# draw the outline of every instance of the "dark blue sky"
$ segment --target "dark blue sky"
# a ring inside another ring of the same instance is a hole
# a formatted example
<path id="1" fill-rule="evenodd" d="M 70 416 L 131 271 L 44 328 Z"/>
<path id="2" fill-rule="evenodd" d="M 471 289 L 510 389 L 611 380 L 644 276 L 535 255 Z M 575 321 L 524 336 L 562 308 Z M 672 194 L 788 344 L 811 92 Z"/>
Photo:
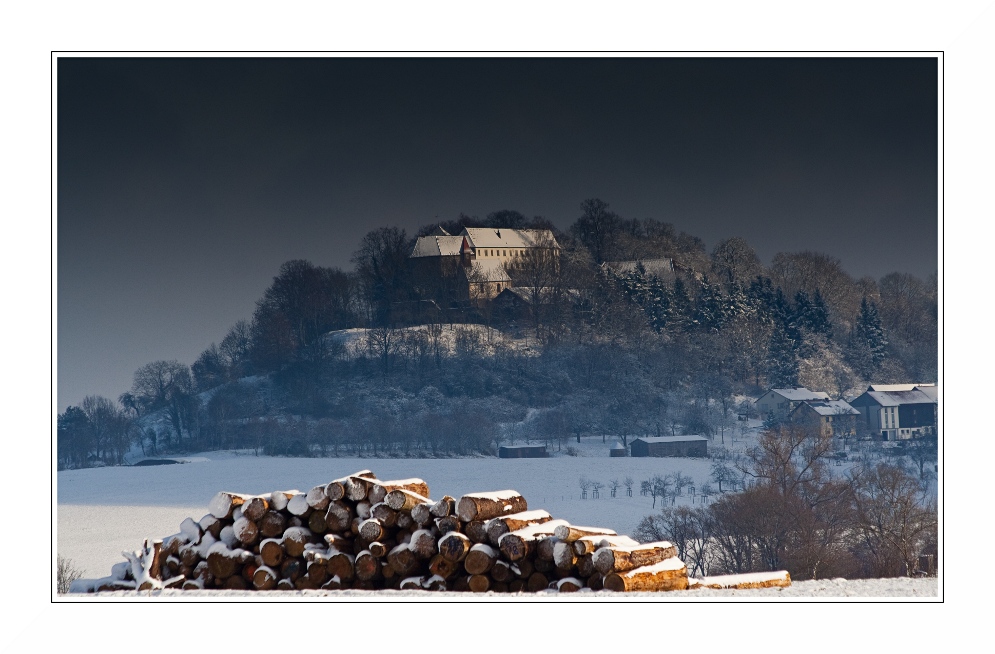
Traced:
<path id="1" fill-rule="evenodd" d="M 412 232 L 428 222 L 507 209 L 545 217 L 565 229 L 580 215 L 580 201 L 598 196 L 625 218 L 656 218 L 704 239 L 709 251 L 722 237 L 743 236 L 768 264 L 776 252 L 814 250 L 834 255 L 854 277 L 900 271 L 924 277 L 937 270 L 937 60 L 933 58 L 448 58 L 94 59 L 62 57 L 57 64 L 57 269 L 58 409 L 94 393 L 114 398 L 130 387 L 133 370 L 154 359 L 175 359 L 188 363 L 239 319 L 247 318 L 282 262 L 297 258 L 350 270 L 349 258 L 368 229 L 395 224 Z"/>

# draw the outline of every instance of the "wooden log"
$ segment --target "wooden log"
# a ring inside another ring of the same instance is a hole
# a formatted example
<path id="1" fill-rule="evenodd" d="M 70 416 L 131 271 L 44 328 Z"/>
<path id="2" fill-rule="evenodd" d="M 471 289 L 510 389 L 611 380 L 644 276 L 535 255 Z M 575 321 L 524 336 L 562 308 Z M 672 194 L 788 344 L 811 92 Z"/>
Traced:
<path id="1" fill-rule="evenodd" d="M 180 534 L 181 538 L 172 538 L 164 540 L 164 551 L 167 555 L 175 553 L 183 542 L 199 543 L 204 533 L 204 529 L 195 521 L 192 518 L 188 517 L 182 521 L 180 528 Z"/>
<path id="2" fill-rule="evenodd" d="M 441 535 L 444 535 L 453 532 L 459 532 L 462 526 L 462 524 L 458 517 L 454 516 L 446 516 L 435 519 L 435 524 L 438 531 Z"/>
<path id="3" fill-rule="evenodd" d="M 598 573 L 593 562 L 593 554 L 586 554 L 577 558 L 576 564 L 578 576 L 586 579 L 591 576 Z"/>
<path id="4" fill-rule="evenodd" d="M 552 520 L 552 516 L 544 510 L 531 510 L 505 516 L 501 516 L 488 520 L 486 524 L 488 539 L 491 545 L 497 547 L 501 536 L 510 531 L 515 531 L 533 524 L 543 523 Z"/>
<path id="5" fill-rule="evenodd" d="M 465 576 L 458 576 L 453 579 L 449 581 L 452 587 L 452 591 L 457 592 L 470 592 L 469 582 L 469 578 Z"/>
<path id="6" fill-rule="evenodd" d="M 536 557 L 533 562 L 534 567 L 536 571 L 549 575 L 553 574 L 557 569 L 553 561 L 544 560 Z"/>
<path id="7" fill-rule="evenodd" d="M 325 487 L 325 493 L 330 501 L 342 500 L 347 498 L 347 483 L 350 476 L 346 476 L 329 482 Z M 375 479 L 373 472 L 369 470 L 363 470 L 351 475 L 364 478 Z"/>
<path id="8" fill-rule="evenodd" d="M 254 496 L 246 499 L 241 506 L 243 516 L 257 523 L 260 521 L 270 508 L 270 502 L 268 498 L 264 496 Z"/>
<path id="9" fill-rule="evenodd" d="M 525 528 L 504 534 L 499 540 L 499 549 L 508 560 L 515 561 L 522 559 L 532 552 L 540 540 L 554 534 L 555 528 L 561 524 L 568 524 L 563 520 L 555 520 L 547 522 L 529 525 Z"/>
<path id="10" fill-rule="evenodd" d="M 678 557 L 674 556 L 659 562 L 621 572 L 611 572 L 604 577 L 604 588 L 616 592 L 624 592 L 685 590 L 688 586 L 687 570 L 684 564 Z"/>
<path id="11" fill-rule="evenodd" d="M 274 538 L 282 535 L 286 528 L 286 518 L 283 513 L 275 510 L 269 510 L 258 520 L 258 525 L 261 536 L 265 538 Z"/>
<path id="12" fill-rule="evenodd" d="M 423 512 L 429 513 L 431 507 L 433 502 L 424 495 L 418 493 L 404 488 L 396 488 L 391 490 L 385 495 L 384 502 L 391 508 L 397 511 L 405 511 L 410 513 L 418 506 L 424 506 Z"/>
<path id="13" fill-rule="evenodd" d="M 556 543 L 561 542 L 554 536 L 546 536 L 539 541 L 535 548 L 536 554 L 536 558 L 540 560 L 552 562 L 554 558 L 554 552 Z"/>
<path id="14" fill-rule="evenodd" d="M 779 587 L 787 587 L 791 585 L 790 573 L 781 569 L 780 571 L 749 573 L 714 576 L 701 578 L 695 586 L 716 589 L 745 589 Z"/>
<path id="15" fill-rule="evenodd" d="M 488 538 L 485 521 L 473 520 L 466 524 L 463 531 L 470 540 L 474 543 L 486 543 Z"/>
<path id="16" fill-rule="evenodd" d="M 325 485 L 318 486 L 315 486 L 306 493 L 306 503 L 315 511 L 324 511 L 330 502 L 330 500 L 325 492 Z"/>
<path id="17" fill-rule="evenodd" d="M 307 567 L 306 562 L 299 558 L 288 558 L 281 564 L 280 571 L 281 579 L 287 579 L 294 582 L 300 578 L 306 573 Z"/>
<path id="18" fill-rule="evenodd" d="M 195 567 L 202 559 L 199 550 L 196 546 L 188 545 L 181 548 L 179 554 L 180 561 L 182 566 L 191 567 Z"/>
<path id="19" fill-rule="evenodd" d="M 412 533 L 409 543 L 409 547 L 419 559 L 429 559 L 438 552 L 436 535 L 430 530 L 424 529 L 419 529 Z"/>
<path id="20" fill-rule="evenodd" d="M 236 493 L 221 491 L 216 494 L 211 500 L 209 504 L 209 511 L 216 519 L 226 519 L 231 518 L 235 508 L 241 505 L 245 500 L 247 496 Z"/>
<path id="21" fill-rule="evenodd" d="M 463 560 L 473 545 L 469 538 L 459 532 L 453 531 L 445 534 L 438 542 L 439 553 L 447 559 L 453 562 L 459 562 Z"/>
<path id="22" fill-rule="evenodd" d="M 596 591 L 604 589 L 604 577 L 600 573 L 596 573 L 587 578 L 587 587 L 591 589 Z"/>
<path id="23" fill-rule="evenodd" d="M 440 554 L 436 554 L 429 562 L 429 571 L 433 574 L 447 580 L 451 579 L 455 575 L 459 568 L 459 563 L 450 560 Z"/>
<path id="24" fill-rule="evenodd" d="M 326 513 L 321 511 L 316 510 L 311 513 L 308 518 L 308 528 L 313 534 L 320 535 L 324 534 L 327 530 L 327 524 L 325 519 Z"/>
<path id="25" fill-rule="evenodd" d="M 365 581 L 370 581 L 382 578 L 382 562 L 371 554 L 369 550 L 364 550 L 357 555 L 355 561 L 355 575 L 358 580 Z"/>
<path id="26" fill-rule="evenodd" d="M 380 502 L 371 506 L 371 517 L 378 520 L 384 528 L 389 528 L 396 527 L 399 515 L 398 511 L 391 508 L 384 502 Z"/>
<path id="27" fill-rule="evenodd" d="M 226 590 L 247 590 L 249 587 L 249 583 L 241 575 L 234 575 L 227 577 L 224 581 L 223 588 Z"/>
<path id="28" fill-rule="evenodd" d="M 618 573 L 653 564 L 669 559 L 677 555 L 676 547 L 668 541 L 661 541 L 628 548 L 605 547 L 599 549 L 592 555 L 595 568 L 603 575 Z"/>
<path id="29" fill-rule="evenodd" d="M 513 580 L 515 576 L 510 563 L 504 560 L 498 559 L 494 563 L 490 571 L 490 575 L 495 581 L 507 583 Z"/>
<path id="30" fill-rule="evenodd" d="M 363 521 L 359 527 L 359 535 L 369 542 L 378 541 L 386 537 L 386 531 L 380 521 L 375 518 L 370 518 Z"/>
<path id="31" fill-rule="evenodd" d="M 529 577 L 526 583 L 526 589 L 530 592 L 538 592 L 547 588 L 551 580 L 544 574 L 540 572 L 533 572 Z"/>
<path id="32" fill-rule="evenodd" d="M 275 589 L 279 578 L 278 573 L 271 567 L 263 565 L 256 569 L 252 579 L 253 585 L 256 590 L 266 591 Z"/>
<path id="33" fill-rule="evenodd" d="M 640 543 L 626 536 L 607 536 L 593 535 L 579 538 L 572 543 L 575 553 L 579 556 L 586 554 L 590 554 L 603 547 L 623 548 L 638 547 Z"/>
<path id="34" fill-rule="evenodd" d="M 434 504 L 428 503 L 424 504 L 418 504 L 411 508 L 410 513 L 412 518 L 420 527 L 424 527 L 432 523 L 434 517 L 431 513 L 431 508 Z"/>
<path id="35" fill-rule="evenodd" d="M 295 493 L 288 502 L 286 509 L 292 515 L 300 517 L 303 519 L 307 517 L 312 510 L 307 501 L 307 494 L 303 493 Z"/>
<path id="36" fill-rule="evenodd" d="M 326 565 L 329 575 L 339 579 L 344 582 L 351 581 L 355 575 L 354 555 L 339 551 L 330 554 Z"/>
<path id="37" fill-rule="evenodd" d="M 423 559 L 417 556 L 410 548 L 407 544 L 400 544 L 390 550 L 387 556 L 387 561 L 398 574 L 404 577 L 410 576 L 423 565 Z"/>
<path id="38" fill-rule="evenodd" d="M 246 545 L 251 545 L 257 541 L 260 534 L 257 524 L 244 515 L 233 523 L 232 527 L 236 537 L 241 544 Z"/>
<path id="39" fill-rule="evenodd" d="M 463 561 L 464 568 L 469 575 L 479 575 L 488 573 L 491 569 L 498 558 L 499 552 L 485 543 L 477 543 L 472 546 Z"/>
<path id="40" fill-rule="evenodd" d="M 315 589 L 319 588 L 327 581 L 328 577 L 327 564 L 323 561 L 316 561 L 307 564 L 307 570 L 305 575 L 309 583 L 309 587 Z"/>
<path id="41" fill-rule="evenodd" d="M 508 593 L 522 593 L 525 589 L 525 580 L 515 578 L 508 583 Z"/>
<path id="42" fill-rule="evenodd" d="M 532 562 L 533 558 L 524 558 L 512 564 L 512 571 L 518 579 L 526 580 L 535 572 L 533 563 Z"/>
<path id="43" fill-rule="evenodd" d="M 373 516 L 371 515 L 372 504 L 366 500 L 361 500 L 355 504 L 355 509 L 356 515 L 362 520 L 368 519 Z"/>
<path id="44" fill-rule="evenodd" d="M 313 542 L 313 535 L 311 531 L 304 527 L 290 527 L 284 533 L 282 541 L 288 557 L 299 557 L 303 556 L 306 545 Z"/>
<path id="45" fill-rule="evenodd" d="M 216 540 L 219 538 L 220 532 L 224 525 L 220 520 L 211 514 L 207 514 L 198 523 L 203 532 L 208 533 Z"/>
<path id="46" fill-rule="evenodd" d="M 585 587 L 584 581 L 574 577 L 567 577 L 561 579 L 556 582 L 556 588 L 558 592 L 576 592 Z"/>
<path id="47" fill-rule="evenodd" d="M 580 538 L 588 536 L 613 536 L 618 535 L 614 530 L 594 527 L 585 527 L 566 524 L 558 526 L 554 535 L 562 541 L 572 542 Z"/>
<path id="48" fill-rule="evenodd" d="M 252 554 L 242 549 L 231 550 L 222 542 L 217 542 L 210 548 L 207 558 L 208 568 L 215 579 L 224 579 L 239 572 L 242 564 L 248 560 L 252 560 Z"/>
<path id="49" fill-rule="evenodd" d="M 351 506 L 344 501 L 340 500 L 330 502 L 325 514 L 326 530 L 338 533 L 349 531 L 352 520 L 356 517 Z"/>
<path id="50" fill-rule="evenodd" d="M 367 548 L 375 558 L 384 558 L 388 552 L 388 548 L 384 544 L 377 541 L 374 541 L 369 544 Z"/>
<path id="51" fill-rule="evenodd" d="M 456 501 L 453 497 L 446 495 L 435 503 L 430 509 L 430 514 L 436 518 L 446 517 L 455 514 Z"/>
<path id="52" fill-rule="evenodd" d="M 574 551 L 572 543 L 560 540 L 555 545 L 553 563 L 558 570 L 565 571 L 571 570 L 577 561 L 577 556 Z"/>
<path id="53" fill-rule="evenodd" d="M 473 520 L 485 521 L 500 516 L 527 511 L 528 507 L 525 498 L 515 490 L 503 490 L 486 493 L 470 493 L 462 496 L 457 504 L 456 513 L 460 520 L 467 523 Z"/>
<path id="54" fill-rule="evenodd" d="M 276 590 L 285 591 L 291 591 L 296 590 L 294 581 L 289 579 L 281 578 L 277 583 Z"/>
<path id="55" fill-rule="evenodd" d="M 333 576 L 321 586 L 321 590 L 339 590 L 345 587 L 344 582 L 337 577 Z"/>
<path id="56" fill-rule="evenodd" d="M 490 588 L 491 580 L 487 575 L 481 574 L 476 574 L 474 575 L 470 575 L 467 579 L 467 584 L 471 592 L 480 593 L 487 592 Z"/>
<path id="57" fill-rule="evenodd" d="M 370 486 L 377 481 L 372 475 L 362 476 L 357 475 L 348 477 L 345 482 L 346 498 L 354 502 L 366 500 Z"/>
<path id="58" fill-rule="evenodd" d="M 407 479 L 383 481 L 375 481 L 371 484 L 368 493 L 369 499 L 372 503 L 383 502 L 387 494 L 395 490 L 403 490 L 412 492 L 424 498 L 428 498 L 429 492 L 428 485 L 421 479 L 415 478 Z"/>
<path id="59" fill-rule="evenodd" d="M 396 528 L 408 531 L 410 531 L 419 527 L 414 521 L 410 514 L 405 512 L 398 512 Z"/>
<path id="60" fill-rule="evenodd" d="M 271 538 L 260 541 L 260 555 L 264 564 L 272 568 L 278 568 L 287 554 L 282 543 L 282 539 Z"/>

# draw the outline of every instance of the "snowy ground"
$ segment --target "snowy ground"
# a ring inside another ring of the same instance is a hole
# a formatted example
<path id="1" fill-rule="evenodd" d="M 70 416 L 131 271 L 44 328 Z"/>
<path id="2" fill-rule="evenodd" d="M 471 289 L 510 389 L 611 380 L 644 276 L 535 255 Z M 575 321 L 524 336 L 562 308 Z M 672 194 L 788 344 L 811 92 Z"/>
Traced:
<path id="1" fill-rule="evenodd" d="M 561 450 L 548 459 L 376 459 L 354 458 L 301 459 L 268 457 L 236 452 L 209 452 L 183 457 L 183 465 L 116 467 L 58 472 L 56 522 L 58 554 L 73 560 L 87 579 L 108 576 L 113 565 L 123 560 L 122 551 L 136 551 L 145 538 L 161 538 L 178 532 L 180 523 L 188 516 L 198 520 L 207 513 L 209 500 L 220 490 L 257 494 L 294 489 L 303 491 L 361 469 L 371 469 L 380 479 L 420 477 L 426 481 L 433 497 L 509 489 L 516 490 L 526 498 L 530 509 L 542 509 L 573 524 L 611 528 L 621 534 L 632 534 L 641 519 L 655 511 L 652 498 L 639 495 L 639 483 L 653 475 L 680 472 L 692 478 L 697 489 L 709 481 L 711 461 L 679 458 L 610 458 L 607 452 L 613 441 L 590 438 L 563 444 L 576 449 L 578 456 L 567 456 Z M 892 579 L 888 580 L 796 582 L 788 589 L 724 591 L 702 589 L 686 593 L 627 593 L 626 600 L 686 601 L 722 597 L 762 599 L 799 598 L 914 598 L 936 601 L 941 590 L 937 579 Z M 270 594 L 228 591 L 164 591 L 150 595 L 161 599 L 221 599 L 242 596 L 271 599 L 347 598 L 358 601 L 414 597 L 431 601 L 454 596 L 465 602 L 483 598 L 505 602 L 508 597 L 490 594 L 468 600 L 467 594 L 411 592 L 313 591 Z M 580 477 L 605 483 L 598 499 L 581 499 Z M 72 598 L 93 601 L 151 597 L 148 593 L 117 592 Z M 609 480 L 631 477 L 635 482 L 631 498 L 622 486 L 612 499 L 607 486 Z M 618 594 L 583 592 L 557 598 L 580 601 L 618 599 Z M 678 497 L 678 504 L 698 504 L 706 500 L 699 495 Z M 737 450 L 749 444 L 749 439 L 734 442 L 727 431 L 726 446 Z M 539 596 L 516 596 L 519 601 L 541 601 L 555 598 Z"/>

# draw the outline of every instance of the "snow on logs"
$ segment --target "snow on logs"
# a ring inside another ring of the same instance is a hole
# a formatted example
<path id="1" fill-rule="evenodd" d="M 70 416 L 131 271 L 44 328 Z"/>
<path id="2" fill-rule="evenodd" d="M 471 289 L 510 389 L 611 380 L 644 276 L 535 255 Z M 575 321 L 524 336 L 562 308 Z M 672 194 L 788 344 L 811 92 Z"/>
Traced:
<path id="1" fill-rule="evenodd" d="M 641 544 L 608 528 L 574 526 L 541 510 L 530 510 L 524 497 L 512 489 L 431 500 L 428 486 L 422 479 L 379 480 L 371 470 L 363 470 L 305 491 L 289 490 L 256 495 L 220 491 L 209 501 L 209 513 L 199 520 L 185 518 L 178 533 L 160 541 L 147 541 L 141 550 L 124 554 L 127 561 L 113 567 L 109 578 L 75 581 L 72 592 L 174 588 L 258 590 L 414 589 L 477 592 L 572 592 L 603 589 L 622 592 L 680 590 L 698 588 L 751 588 L 790 585 L 790 577 L 783 571 L 690 580 L 671 542 Z"/>

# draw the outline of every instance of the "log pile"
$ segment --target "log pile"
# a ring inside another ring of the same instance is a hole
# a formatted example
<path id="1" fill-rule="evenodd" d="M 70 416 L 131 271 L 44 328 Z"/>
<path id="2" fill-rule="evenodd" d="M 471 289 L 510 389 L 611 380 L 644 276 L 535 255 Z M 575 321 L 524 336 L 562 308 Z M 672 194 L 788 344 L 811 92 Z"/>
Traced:
<path id="1" fill-rule="evenodd" d="M 572 525 L 541 510 L 530 510 L 524 497 L 512 489 L 430 500 L 428 485 L 422 479 L 380 480 L 369 469 L 305 490 L 276 491 L 261 496 L 219 491 L 210 501 L 207 514 L 198 521 L 186 518 L 177 533 L 126 555 L 127 562 L 113 567 L 111 576 L 76 587 L 84 591 L 160 588 L 254 590 L 406 589 L 509 593 L 546 591 L 575 592 L 584 589 L 626 592 L 684 590 L 702 585 L 689 582 L 686 568 L 670 542 L 642 544 L 608 529 Z M 785 572 L 776 579 L 790 584 Z M 720 579 L 724 586 L 736 580 Z"/>

